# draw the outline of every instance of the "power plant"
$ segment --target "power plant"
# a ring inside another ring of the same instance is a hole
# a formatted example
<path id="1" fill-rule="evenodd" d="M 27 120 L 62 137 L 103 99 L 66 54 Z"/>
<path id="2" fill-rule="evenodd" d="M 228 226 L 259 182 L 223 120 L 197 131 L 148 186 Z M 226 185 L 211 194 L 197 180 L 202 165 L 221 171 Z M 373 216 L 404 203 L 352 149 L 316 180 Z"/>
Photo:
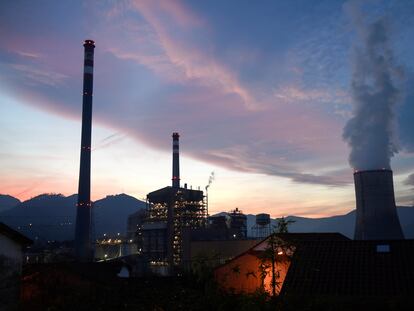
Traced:
<path id="1" fill-rule="evenodd" d="M 78 195 L 76 221 L 75 238 L 75 250 L 76 258 L 80 261 L 93 261 L 92 226 L 92 204 L 90 198 L 91 148 L 92 114 L 93 75 L 94 57 L 95 42 L 91 40 L 85 40 L 84 45 L 84 64 L 83 87 L 82 122 L 80 165 Z"/>
<path id="2" fill-rule="evenodd" d="M 207 214 L 203 191 L 188 189 L 186 184 L 182 189 L 180 185 L 179 154 L 179 133 L 173 133 L 173 147 L 172 186 L 168 186 L 152 192 L 147 195 L 147 215 L 138 233 L 142 240 L 142 253 L 145 258 L 154 265 L 162 268 L 170 273 L 179 266 L 182 260 L 182 251 L 183 229 L 191 230 L 205 227 L 207 222 Z"/>
<path id="3" fill-rule="evenodd" d="M 391 170 L 385 169 L 377 170 L 355 171 L 354 175 L 356 201 L 356 222 L 354 240 L 389 240 L 404 239 L 395 204 L 393 181 L 393 174 Z"/>

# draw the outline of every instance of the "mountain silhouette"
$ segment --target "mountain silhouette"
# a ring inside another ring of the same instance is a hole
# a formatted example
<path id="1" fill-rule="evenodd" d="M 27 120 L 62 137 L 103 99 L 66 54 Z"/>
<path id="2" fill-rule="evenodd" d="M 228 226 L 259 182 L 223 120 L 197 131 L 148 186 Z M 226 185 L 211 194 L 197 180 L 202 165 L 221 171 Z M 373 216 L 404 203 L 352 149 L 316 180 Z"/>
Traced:
<path id="1" fill-rule="evenodd" d="M 21 203 L 20 200 L 9 195 L 6 195 L 0 194 L 0 213 L 4 211 L 8 210 L 16 206 Z"/>
<path id="2" fill-rule="evenodd" d="M 0 221 L 5 223 L 33 239 L 42 241 L 55 240 L 74 240 L 77 195 L 65 196 L 61 194 L 43 194 L 23 202 L 12 197 L 1 195 L 0 200 Z M 101 237 L 104 233 L 114 236 L 118 233 L 125 235 L 128 216 L 146 207 L 146 203 L 126 194 L 109 195 L 102 199 L 95 201 L 93 210 L 94 230 L 96 237 Z M 320 218 L 309 218 L 289 215 L 286 219 L 295 221 L 289 227 L 289 232 L 339 232 L 350 238 L 353 238 L 355 222 L 355 209 L 347 214 Z M 401 224 L 406 238 L 414 238 L 414 207 L 406 207 L 402 206 L 397 208 Z M 248 235 L 252 236 L 252 227 L 255 223 L 255 215 L 247 214 Z M 276 220 L 272 218 L 272 225 L 276 225 Z M 14 201 L 18 205 L 11 207 Z M 220 215 L 227 215 L 223 211 Z M 6 197 L 4 201 L 1 200 Z"/>
<path id="3" fill-rule="evenodd" d="M 55 240 L 74 240 L 77 195 L 65 196 L 61 194 L 43 194 L 23 202 L 12 208 L 0 213 L 0 221 L 5 223 L 33 239 L 42 241 Z M 125 234 L 126 230 L 127 217 L 139 209 L 144 208 L 146 203 L 125 194 L 120 194 L 116 195 L 110 195 L 93 203 L 94 229 L 96 236 L 100 236 L 107 232 L 108 235 Z"/>

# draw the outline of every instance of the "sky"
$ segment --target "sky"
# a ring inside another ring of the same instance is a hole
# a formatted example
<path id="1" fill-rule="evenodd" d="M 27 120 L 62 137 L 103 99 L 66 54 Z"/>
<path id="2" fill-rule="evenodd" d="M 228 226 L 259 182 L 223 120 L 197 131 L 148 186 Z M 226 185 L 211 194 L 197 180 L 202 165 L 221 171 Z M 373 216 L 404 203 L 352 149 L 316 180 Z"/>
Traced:
<path id="1" fill-rule="evenodd" d="M 216 178 L 209 189 L 209 213 L 239 208 L 246 213 L 268 213 L 275 217 L 290 215 L 317 217 L 347 213 L 355 207 L 353 168 L 349 163 L 350 146 L 344 138 L 344 128 L 355 112 L 353 90 L 355 75 L 361 68 L 356 60 L 356 52 L 361 46 L 360 29 L 381 19 L 387 26 L 387 40 L 398 75 L 399 96 L 393 114 L 395 155 L 391 158 L 397 205 L 412 205 L 414 181 L 414 58 L 414 2 L 410 0 L 380 1 L 242 1 L 127 0 L 113 1 L 0 1 L 0 192 L 24 200 L 42 193 L 61 193 L 65 195 L 76 193 L 79 169 L 81 107 L 82 103 L 83 41 L 88 38 L 95 41 L 92 156 L 92 199 L 96 200 L 110 194 L 126 193 L 142 200 L 148 192 L 171 184 L 171 133 L 180 132 L 181 182 L 204 190 L 213 171 Z M 358 11 L 358 24 L 353 15 L 354 9 Z"/>

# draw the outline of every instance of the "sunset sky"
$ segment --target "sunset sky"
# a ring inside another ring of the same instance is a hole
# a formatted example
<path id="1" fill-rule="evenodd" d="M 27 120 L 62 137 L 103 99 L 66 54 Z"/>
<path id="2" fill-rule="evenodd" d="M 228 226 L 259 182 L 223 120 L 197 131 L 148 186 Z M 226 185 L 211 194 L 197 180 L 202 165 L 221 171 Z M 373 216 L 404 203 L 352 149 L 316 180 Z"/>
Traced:
<path id="1" fill-rule="evenodd" d="M 414 179 L 414 110 L 414 0 L 348 2 L 331 0 L 321 1 L 229 1 L 128 0 L 114 1 L 0 1 L 0 192 L 24 200 L 42 193 L 61 193 L 65 195 L 76 193 L 79 169 L 83 59 L 83 39 L 95 40 L 92 158 L 92 200 L 99 199 L 109 194 L 126 193 L 142 200 L 148 192 L 171 184 L 171 133 L 180 132 L 181 170 L 182 184 L 205 188 L 212 171 L 216 177 L 209 191 L 210 213 L 224 211 L 238 207 L 247 213 L 267 212 L 273 216 L 292 215 L 316 217 L 345 213 L 355 208 L 352 170 L 348 162 L 349 147 L 342 137 L 344 125 L 352 115 L 353 99 L 350 89 L 354 67 L 354 52 L 358 47 L 358 30 L 348 7 L 358 7 L 363 23 L 368 24 L 382 17 L 389 26 L 390 48 L 400 72 L 398 84 L 402 95 L 396 110 L 396 135 L 400 152 L 391 159 L 398 205 L 412 205 Z"/>

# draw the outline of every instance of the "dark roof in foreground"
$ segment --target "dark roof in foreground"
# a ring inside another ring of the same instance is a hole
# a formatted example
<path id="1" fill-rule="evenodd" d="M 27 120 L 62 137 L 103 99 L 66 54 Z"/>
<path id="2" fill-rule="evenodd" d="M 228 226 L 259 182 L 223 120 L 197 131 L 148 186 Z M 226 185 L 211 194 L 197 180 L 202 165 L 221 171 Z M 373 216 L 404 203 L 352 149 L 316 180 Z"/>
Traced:
<path id="1" fill-rule="evenodd" d="M 30 245 L 34 242 L 33 241 L 17 231 L 13 229 L 1 222 L 0 223 L 0 234 L 2 234 L 8 237 L 14 241 L 24 246 L 29 245 Z"/>
<path id="2" fill-rule="evenodd" d="M 321 241 L 350 241 L 350 239 L 340 233 L 336 232 L 325 232 L 321 233 L 317 232 L 312 232 L 310 233 L 276 233 L 276 236 L 288 241 L 296 242 Z"/>
<path id="3" fill-rule="evenodd" d="M 350 240 L 346 241 L 309 241 L 305 243 L 300 243 L 293 256 L 289 270 L 282 288 L 282 295 L 293 296 L 394 296 L 400 295 L 405 296 L 414 294 L 414 240 L 374 241 L 359 241 Z"/>
<path id="4" fill-rule="evenodd" d="M 312 241 L 316 242 L 321 241 L 350 241 L 350 239 L 340 233 L 335 232 L 333 233 L 317 233 L 311 232 L 313 233 L 274 233 L 275 235 L 283 240 L 288 242 L 297 247 L 302 244 L 306 244 Z M 244 252 L 236 256 L 230 260 L 214 268 L 217 269 L 230 263 L 246 254 L 253 254 L 257 256 L 264 249 L 260 247 L 273 235 L 269 235 L 269 236 L 261 240 L 257 243 Z"/>

